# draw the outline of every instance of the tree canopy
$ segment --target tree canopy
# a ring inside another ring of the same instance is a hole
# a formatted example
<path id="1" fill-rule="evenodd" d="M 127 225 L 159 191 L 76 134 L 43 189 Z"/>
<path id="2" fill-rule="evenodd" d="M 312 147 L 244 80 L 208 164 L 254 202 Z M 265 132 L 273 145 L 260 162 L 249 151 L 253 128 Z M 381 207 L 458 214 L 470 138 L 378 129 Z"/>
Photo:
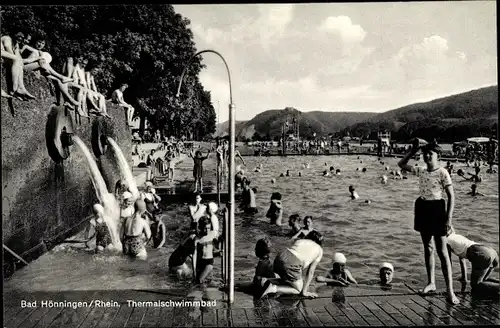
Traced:
<path id="1" fill-rule="evenodd" d="M 120 83 L 127 83 L 130 87 L 125 91 L 124 98 L 136 108 L 136 113 L 148 119 L 152 130 L 158 130 L 169 135 L 179 136 L 185 135 L 200 139 L 208 136 L 215 132 L 215 111 L 211 103 L 210 93 L 204 89 L 197 76 L 204 67 L 200 55 L 193 59 L 184 78 L 181 95 L 178 100 L 175 96 L 182 71 L 189 60 L 197 51 L 193 39 L 193 34 L 189 27 L 190 21 L 174 11 L 171 5 L 154 5 L 28 6 L 1 6 L 1 27 L 2 35 L 15 33 L 21 31 L 31 34 L 39 33 L 45 36 L 47 41 L 47 50 L 53 57 L 52 67 L 60 72 L 64 63 L 68 57 L 82 55 L 88 59 L 90 65 L 98 69 L 95 77 L 98 90 L 109 98 L 113 90 L 119 87 Z"/>

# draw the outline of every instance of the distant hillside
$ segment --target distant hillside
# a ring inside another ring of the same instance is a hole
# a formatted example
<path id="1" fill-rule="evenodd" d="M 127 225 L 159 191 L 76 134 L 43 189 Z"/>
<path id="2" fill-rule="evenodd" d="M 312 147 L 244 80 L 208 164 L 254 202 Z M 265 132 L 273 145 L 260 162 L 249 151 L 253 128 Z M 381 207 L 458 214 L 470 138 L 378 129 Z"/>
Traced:
<path id="1" fill-rule="evenodd" d="M 216 131 L 214 134 L 215 137 L 220 136 L 228 135 L 229 133 L 229 121 L 224 121 L 226 122 L 221 123 L 216 126 Z M 242 127 L 240 126 L 248 121 L 236 121 L 235 123 L 236 127 L 236 131 L 239 131 L 239 127 Z"/>
<path id="2" fill-rule="evenodd" d="M 420 137 L 426 139 L 431 139 L 435 138 L 442 141 L 455 141 L 474 136 L 496 134 L 498 119 L 498 86 L 491 86 L 422 103 L 418 103 L 381 113 L 365 120 L 346 127 L 342 133 L 350 132 L 354 136 L 367 136 L 371 139 L 375 138 L 378 131 L 384 128 L 392 132 L 392 138 L 396 140 L 405 140 L 415 137 Z"/>
<path id="3" fill-rule="evenodd" d="M 276 109 L 268 110 L 257 115 L 252 119 L 248 121 L 241 121 L 236 124 L 237 137 L 242 138 L 251 138 L 256 133 L 263 137 L 268 135 L 271 139 L 281 135 L 282 124 L 287 120 L 291 125 L 293 116 L 298 115 L 299 119 L 299 130 L 301 135 L 308 136 L 314 133 L 318 136 L 323 136 L 340 131 L 346 126 L 368 119 L 377 113 L 353 112 L 323 112 L 319 111 L 307 112 L 302 112 L 294 108 L 288 107 L 280 110 Z M 227 134 L 228 122 L 224 122 L 217 127 L 217 132 L 223 131 Z"/>

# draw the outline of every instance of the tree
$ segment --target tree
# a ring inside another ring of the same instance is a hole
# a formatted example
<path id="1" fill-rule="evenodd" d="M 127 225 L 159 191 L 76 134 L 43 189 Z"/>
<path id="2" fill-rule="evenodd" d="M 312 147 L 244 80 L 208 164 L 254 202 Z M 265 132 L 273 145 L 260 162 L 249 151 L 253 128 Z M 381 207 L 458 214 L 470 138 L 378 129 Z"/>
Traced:
<path id="1" fill-rule="evenodd" d="M 83 55 L 93 62 L 99 71 L 95 77 L 98 89 L 107 96 L 122 83 L 128 83 L 129 87 L 124 94 L 125 100 L 137 108 L 136 114 L 148 119 L 154 130 L 166 130 L 178 136 L 188 132 L 196 134 L 200 138 L 215 131 L 215 113 L 210 100 L 210 94 L 205 92 L 197 76 L 203 67 L 200 56 L 193 59 L 185 77 L 180 99 L 175 98 L 180 76 L 185 66 L 196 51 L 192 32 L 189 28 L 190 21 L 175 12 L 171 5 L 154 5 L 30 6 L 10 6 L 1 8 L 2 34 L 12 34 L 21 29 L 29 33 L 44 32 L 47 37 L 47 47 L 53 58 L 52 66 L 60 72 L 67 57 Z"/>

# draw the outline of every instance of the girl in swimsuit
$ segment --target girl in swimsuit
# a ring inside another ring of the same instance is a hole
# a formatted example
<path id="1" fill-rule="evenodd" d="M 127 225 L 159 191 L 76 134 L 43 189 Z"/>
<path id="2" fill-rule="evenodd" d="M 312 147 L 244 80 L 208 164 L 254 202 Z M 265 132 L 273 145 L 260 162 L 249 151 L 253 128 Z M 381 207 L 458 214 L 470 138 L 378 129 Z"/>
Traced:
<path id="1" fill-rule="evenodd" d="M 147 181 L 145 185 L 146 185 L 146 187 L 145 191 L 141 193 L 141 198 L 146 204 L 146 209 L 147 213 L 151 214 L 152 217 L 160 213 L 161 211 L 159 208 L 158 202 L 161 201 L 161 197 L 157 195 L 155 190 L 151 181 Z"/>
<path id="2" fill-rule="evenodd" d="M 89 240 L 95 236 L 96 240 L 96 246 L 95 253 L 98 253 L 108 248 L 108 247 L 112 248 L 112 242 L 110 233 L 107 225 L 104 220 L 104 208 L 99 204 L 95 204 L 93 207 L 93 212 L 94 210 L 95 217 L 90 220 L 90 225 L 87 231 L 88 233 L 93 226 L 95 233 L 92 237 L 88 238 Z"/>
<path id="3" fill-rule="evenodd" d="M 306 237 L 309 232 L 313 231 L 313 224 L 312 217 L 310 216 L 306 216 L 303 221 L 304 227 L 298 231 L 295 235 L 291 237 L 292 240 L 297 239 L 302 239 Z"/>
<path id="4" fill-rule="evenodd" d="M 193 267 L 193 277 L 196 283 L 204 283 L 204 282 L 213 269 L 214 260 L 213 257 L 213 241 L 216 237 L 215 233 L 211 229 L 211 225 L 210 220 L 206 218 L 202 218 L 199 222 L 198 229 L 199 227 L 199 233 L 195 240 L 194 244 Z"/>
<path id="5" fill-rule="evenodd" d="M 191 151 L 189 155 L 193 159 L 194 163 L 193 170 L 193 176 L 195 180 L 195 188 L 194 193 L 198 192 L 198 184 L 200 193 L 204 192 L 203 191 L 203 186 L 202 182 L 203 174 L 203 161 L 207 159 L 210 155 L 210 151 L 207 152 L 206 156 L 203 156 L 202 152 L 199 149 L 195 152 Z"/>
<path id="6" fill-rule="evenodd" d="M 135 212 L 133 216 L 128 218 L 127 219 L 122 227 L 123 244 L 123 254 L 145 260 L 147 258 L 147 254 L 145 246 L 145 241 L 151 239 L 151 232 L 150 227 L 146 220 L 142 217 L 146 211 L 146 203 L 142 200 L 137 200 L 135 203 Z M 145 233 L 145 240 L 143 236 Z"/>
<path id="7" fill-rule="evenodd" d="M 189 209 L 191 218 L 191 229 L 196 230 L 197 228 L 199 219 L 205 216 L 207 209 L 205 205 L 201 204 L 202 198 L 200 194 L 196 192 L 195 197 L 195 204 L 193 205 L 189 205 Z"/>

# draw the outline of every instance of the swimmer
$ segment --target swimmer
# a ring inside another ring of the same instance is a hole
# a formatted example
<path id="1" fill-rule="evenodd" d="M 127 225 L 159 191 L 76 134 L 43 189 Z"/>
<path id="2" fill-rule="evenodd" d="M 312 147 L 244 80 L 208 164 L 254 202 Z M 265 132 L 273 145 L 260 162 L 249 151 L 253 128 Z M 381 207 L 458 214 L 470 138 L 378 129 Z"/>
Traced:
<path id="1" fill-rule="evenodd" d="M 469 173 L 468 171 L 468 174 L 472 177 L 468 180 L 472 180 L 474 182 L 479 183 L 477 182 L 482 182 L 482 174 L 480 174 L 481 169 L 479 168 L 481 167 L 475 167 L 475 174 Z"/>
<path id="2" fill-rule="evenodd" d="M 188 206 L 191 219 L 191 229 L 196 230 L 198 224 L 199 218 L 200 220 L 205 214 L 207 210 L 206 205 L 201 204 L 202 198 L 200 193 L 196 193 L 194 199 L 194 204 Z"/>
<path id="3" fill-rule="evenodd" d="M 286 177 L 290 177 L 290 172 L 288 169 L 286 172 Z"/>
<path id="4" fill-rule="evenodd" d="M 252 282 L 252 286 L 260 288 L 264 283 L 267 279 L 278 278 L 277 274 L 274 273 L 273 269 L 273 265 L 270 259 L 270 252 L 271 244 L 270 240 L 266 238 L 262 238 L 257 241 L 255 248 L 255 254 L 259 260 L 255 270 L 255 274 Z"/>
<path id="5" fill-rule="evenodd" d="M 335 170 L 333 166 L 330 166 L 329 170 L 332 174 L 334 170 Z"/>
<path id="6" fill-rule="evenodd" d="M 126 219 L 125 223 L 122 226 L 122 231 L 121 236 L 123 236 L 123 253 L 131 257 L 135 257 L 143 260 L 147 260 L 147 252 L 145 246 L 145 240 L 149 240 L 151 237 L 151 232 L 149 224 L 143 217 L 143 216 L 146 211 L 146 203 L 140 199 L 135 202 L 135 212 L 133 216 Z M 145 234 L 145 239 L 144 241 L 143 234 Z"/>
<path id="7" fill-rule="evenodd" d="M 352 186 L 353 185 L 349 186 L 349 191 L 351 195 L 350 196 L 352 200 L 360 198 L 359 197 L 359 196 L 357 192 L 356 192 L 354 187 Z"/>
<path id="8" fill-rule="evenodd" d="M 276 183 L 276 179 L 272 178 L 271 181 L 272 184 L 275 184 Z"/>
<path id="9" fill-rule="evenodd" d="M 383 184 L 387 184 L 388 180 L 388 177 L 385 175 L 384 174 L 381 178 L 381 183 Z"/>
<path id="10" fill-rule="evenodd" d="M 162 248 L 166 241 L 166 228 L 162 218 L 158 215 L 154 215 L 152 219 L 150 226 L 152 237 L 153 248 Z"/>
<path id="11" fill-rule="evenodd" d="M 340 175 L 341 174 L 341 170 L 340 169 L 336 169 L 335 173 L 336 175 Z"/>
<path id="12" fill-rule="evenodd" d="M 285 176 L 282 172 L 279 177 L 284 177 Z"/>
<path id="13" fill-rule="evenodd" d="M 362 170 L 358 167 L 357 166 L 356 171 L 359 171 Z"/>
<path id="14" fill-rule="evenodd" d="M 254 170 L 254 172 L 261 172 L 262 168 L 262 164 L 261 166 L 260 162 Z"/>
<path id="15" fill-rule="evenodd" d="M 282 212 L 283 214 L 281 199 L 282 201 L 282 195 L 278 192 L 274 192 L 271 196 L 270 206 L 266 214 L 266 217 L 270 219 L 270 223 L 273 224 L 277 224 L 275 225 L 281 226 L 282 222 Z"/>
<path id="16" fill-rule="evenodd" d="M 380 280 L 380 284 L 383 286 L 390 286 L 394 276 L 394 268 L 392 264 L 387 262 L 384 262 L 380 267 L 379 274 Z"/>
<path id="17" fill-rule="evenodd" d="M 189 268 L 186 262 L 189 257 L 192 262 L 192 256 L 194 252 L 194 241 L 196 237 L 196 230 L 192 230 L 187 238 L 185 238 L 170 256 L 168 262 L 169 270 L 171 273 L 175 273 L 179 280 L 184 277 L 188 277 L 191 273 Z"/>
<path id="18" fill-rule="evenodd" d="M 362 170 L 363 173 L 366 173 L 367 171 L 366 167 L 365 169 L 364 167 Z"/>
<path id="19" fill-rule="evenodd" d="M 256 203 L 255 194 L 254 190 L 250 188 L 250 180 L 245 180 L 243 188 L 243 191 L 241 195 L 241 202 L 240 207 L 244 212 L 245 213 L 250 214 L 254 214 L 258 213 L 258 208 L 257 210 Z"/>
<path id="20" fill-rule="evenodd" d="M 389 170 L 389 166 L 385 166 L 385 170 L 388 171 Z"/>
<path id="21" fill-rule="evenodd" d="M 90 227 L 93 227 L 95 232 L 93 236 L 88 239 L 92 239 L 95 235 L 96 241 L 96 247 L 95 252 L 98 253 L 106 249 L 110 249 L 114 246 L 112 244 L 111 235 L 109 229 L 104 219 L 104 207 L 100 204 L 96 204 L 93 206 L 93 210 L 95 217 L 90 220 Z"/>
<path id="22" fill-rule="evenodd" d="M 472 184 L 471 187 L 471 191 L 467 193 L 467 195 L 476 196 L 485 196 L 485 195 L 477 191 L 477 186 L 476 184 Z"/>
<path id="23" fill-rule="evenodd" d="M 332 265 L 332 270 L 329 271 L 326 277 L 322 276 L 317 276 L 316 281 L 320 282 L 324 282 L 328 284 L 332 284 L 338 286 L 346 287 L 351 284 L 358 284 L 354 278 L 351 273 L 346 267 L 346 257 L 341 253 L 335 253 L 333 258 Z"/>
<path id="24" fill-rule="evenodd" d="M 297 214 L 292 214 L 289 218 L 289 225 L 291 228 L 291 236 L 295 236 L 297 234 L 301 231 L 300 222 L 300 216 Z M 295 239 L 299 238 L 298 239 L 305 237 L 303 234 L 301 237 L 300 233 L 299 236 Z"/>
<path id="25" fill-rule="evenodd" d="M 310 216 L 306 216 L 303 221 L 304 227 L 299 230 L 296 234 L 291 237 L 292 240 L 297 239 L 305 238 L 310 232 L 314 230 L 313 228 L 313 224 L 312 217 Z"/>
<path id="26" fill-rule="evenodd" d="M 299 170 L 298 175 L 300 178 L 302 175 L 302 174 Z"/>
<path id="27" fill-rule="evenodd" d="M 447 237 L 447 245 L 450 258 L 452 253 L 456 255 L 460 260 L 460 264 L 462 276 L 460 280 L 463 284 L 467 284 L 467 272 L 466 259 L 470 262 L 472 267 L 471 278 L 471 284 L 472 292 L 478 296 L 484 297 L 491 295 L 497 298 L 500 290 L 499 280 L 490 276 L 494 269 L 499 266 L 499 258 L 497 253 L 492 247 L 488 247 L 470 240 L 463 236 L 458 234 L 452 229 L 451 233 Z"/>
<path id="28" fill-rule="evenodd" d="M 328 170 L 324 170 L 323 172 L 323 176 L 330 176 L 330 174 Z"/>

